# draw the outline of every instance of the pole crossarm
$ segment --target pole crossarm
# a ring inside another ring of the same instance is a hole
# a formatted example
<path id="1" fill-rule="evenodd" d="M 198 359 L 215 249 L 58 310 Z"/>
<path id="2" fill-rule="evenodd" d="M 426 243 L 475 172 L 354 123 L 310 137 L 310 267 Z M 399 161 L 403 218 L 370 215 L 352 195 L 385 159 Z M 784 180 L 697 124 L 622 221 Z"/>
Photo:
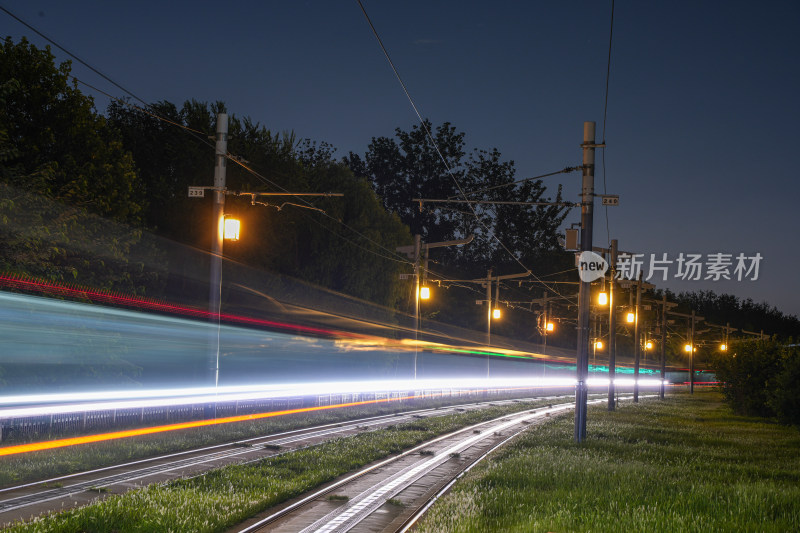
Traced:
<path id="1" fill-rule="evenodd" d="M 581 204 L 573 202 L 531 202 L 509 201 L 477 200 L 463 200 L 441 199 L 428 199 L 414 198 L 413 202 L 419 203 L 421 209 L 424 203 L 447 203 L 470 204 L 483 204 L 506 205 L 542 206 L 552 206 L 575 207 L 579 207 Z"/>
<path id="2" fill-rule="evenodd" d="M 674 316 L 676 316 L 693 319 L 695 322 L 699 322 L 705 320 L 705 318 L 704 317 L 692 314 L 680 313 L 681 312 L 671 311 L 667 310 L 667 314 Z"/>
<path id="3" fill-rule="evenodd" d="M 329 192 L 325 193 L 311 193 L 289 192 L 254 192 L 232 191 L 226 191 L 227 194 L 238 196 L 249 196 L 252 198 L 263 196 L 267 197 L 278 196 L 304 196 L 327 197 L 343 197 L 344 193 L 333 193 Z"/>
<path id="4" fill-rule="evenodd" d="M 420 250 L 429 250 L 435 248 L 468 244 L 472 242 L 475 236 L 470 234 L 467 238 L 454 240 L 429 243 L 421 243 L 419 247 Z M 395 250 L 399 253 L 403 253 L 407 254 L 409 258 L 414 258 L 416 247 L 415 245 L 399 246 Z"/>

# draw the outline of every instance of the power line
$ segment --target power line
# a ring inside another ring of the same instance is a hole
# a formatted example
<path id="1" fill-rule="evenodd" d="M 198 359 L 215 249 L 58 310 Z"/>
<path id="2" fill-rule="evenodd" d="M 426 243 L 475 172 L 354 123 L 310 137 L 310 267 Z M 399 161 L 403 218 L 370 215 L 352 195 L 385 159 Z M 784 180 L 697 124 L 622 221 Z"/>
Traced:
<path id="1" fill-rule="evenodd" d="M 487 187 L 466 193 L 469 196 L 492 190 L 515 185 L 523 182 L 542 179 L 548 177 L 565 173 L 569 173 L 583 169 L 582 165 L 577 167 L 567 167 L 561 170 L 540 175 L 532 177 L 524 178 L 514 181 L 498 185 Z M 447 198 L 452 200 L 456 196 L 452 196 Z"/>
<path id="2" fill-rule="evenodd" d="M 88 63 L 31 25 L 1 5 L 0 10 L 1 10 L 25 26 L 32 31 L 52 44 L 77 61 L 92 71 L 124 92 L 142 103 L 146 106 L 149 105 L 145 101 Z"/>
<path id="3" fill-rule="evenodd" d="M 423 129 L 443 163 L 447 172 L 453 181 L 460 194 L 464 199 L 478 222 L 484 229 L 487 235 L 494 239 L 506 252 L 509 256 L 523 268 L 528 271 L 531 271 L 516 256 L 479 218 L 472 204 L 467 197 L 461 185 L 458 181 L 440 150 L 411 95 L 406 85 L 403 81 L 377 31 L 360 0 L 356 0 L 382 51 L 394 73 L 415 113 Z M 548 288 L 560 297 L 565 298 L 559 292 L 551 288 Z M 532 274 L 534 278 L 538 278 Z"/>
<path id="4" fill-rule="evenodd" d="M 615 0 L 611 1 L 611 15 L 608 52 L 606 82 L 605 86 L 604 109 L 603 116 L 602 139 L 601 143 L 602 147 L 601 159 L 602 159 L 603 180 L 604 194 L 607 194 L 606 171 L 605 164 L 606 132 L 608 101 L 610 74 L 613 37 L 614 7 Z M 608 205 L 605 206 L 605 215 L 607 234 L 607 243 L 610 248 L 610 229 L 608 213 Z"/>

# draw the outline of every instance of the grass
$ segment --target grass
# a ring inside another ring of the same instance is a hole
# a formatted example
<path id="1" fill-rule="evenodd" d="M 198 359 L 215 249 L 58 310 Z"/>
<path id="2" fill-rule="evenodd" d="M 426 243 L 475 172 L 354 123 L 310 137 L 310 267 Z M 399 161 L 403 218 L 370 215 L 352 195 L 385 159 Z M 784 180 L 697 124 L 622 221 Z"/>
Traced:
<path id="1" fill-rule="evenodd" d="M 249 517 L 369 463 L 419 444 L 435 436 L 472 424 L 539 405 L 533 402 L 489 408 L 446 416 L 425 418 L 386 429 L 337 439 L 320 445 L 275 456 L 252 464 L 227 466 L 195 478 L 154 485 L 122 495 L 113 495 L 87 506 L 42 517 L 31 522 L 14 524 L 7 531 L 18 533 L 27 532 L 45 532 L 74 533 L 88 531 L 144 532 L 172 531 L 221 532 Z"/>
<path id="2" fill-rule="evenodd" d="M 587 441 L 580 446 L 573 442 L 573 418 L 561 418 L 527 433 L 476 467 L 430 510 L 417 530 L 426 533 L 467 532 L 630 531 L 688 532 L 739 531 L 779 532 L 800 530 L 800 433 L 797 429 L 732 414 L 718 393 L 704 392 L 693 395 L 679 394 L 663 402 L 648 400 L 638 405 L 623 403 L 617 413 L 609 413 L 603 408 L 593 408 L 588 419 Z"/>
<path id="3" fill-rule="evenodd" d="M 321 424 L 341 422 L 354 418 L 399 413 L 403 410 L 440 406 L 447 403 L 440 400 L 431 400 L 410 404 L 383 404 L 339 409 L 313 413 L 289 415 L 276 418 L 175 431 L 165 434 L 158 434 L 82 445 L 0 458 L 0 487 L 30 482 L 159 455 L 274 433 Z M 477 400 L 464 398 L 464 402 Z"/>

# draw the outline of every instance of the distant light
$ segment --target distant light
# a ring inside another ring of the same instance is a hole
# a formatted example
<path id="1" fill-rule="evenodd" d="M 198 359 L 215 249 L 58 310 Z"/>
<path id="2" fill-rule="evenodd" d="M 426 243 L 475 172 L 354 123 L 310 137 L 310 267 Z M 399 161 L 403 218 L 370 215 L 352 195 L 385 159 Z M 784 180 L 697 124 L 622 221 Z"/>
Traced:
<path id="1" fill-rule="evenodd" d="M 420 299 L 424 300 L 428 300 L 431 296 L 430 292 L 430 288 L 426 286 L 424 286 L 420 288 Z"/>
<path id="2" fill-rule="evenodd" d="M 238 219 L 230 218 L 225 218 L 224 223 L 224 239 L 234 241 L 238 241 L 240 233 L 240 222 Z"/>
<path id="3" fill-rule="evenodd" d="M 685 352 L 692 352 L 692 346 L 690 344 L 686 344 L 684 347 Z"/>
<path id="4" fill-rule="evenodd" d="M 644 348 L 648 350 L 653 348 L 653 343 L 651 341 L 647 341 Z"/>
<path id="5" fill-rule="evenodd" d="M 598 304 L 603 306 L 608 304 L 608 294 L 605 292 L 601 292 L 598 296 Z"/>
<path id="6" fill-rule="evenodd" d="M 600 350 L 603 349 L 603 342 L 601 341 L 597 341 L 595 344 L 596 349 Z"/>
<path id="7" fill-rule="evenodd" d="M 720 350 L 723 351 L 727 351 L 727 345 L 723 343 L 722 345 L 721 343 Z"/>
<path id="8" fill-rule="evenodd" d="M 501 317 L 501 310 L 497 308 L 493 310 L 492 317 L 495 319 L 500 319 Z"/>
<path id="9" fill-rule="evenodd" d="M 550 332 L 554 331 L 554 323 L 552 322 L 548 322 L 546 325 L 546 331 Z"/>
<path id="10" fill-rule="evenodd" d="M 627 317 L 626 319 L 628 323 L 633 323 L 635 320 L 635 315 L 633 312 L 629 312 L 627 313 Z"/>

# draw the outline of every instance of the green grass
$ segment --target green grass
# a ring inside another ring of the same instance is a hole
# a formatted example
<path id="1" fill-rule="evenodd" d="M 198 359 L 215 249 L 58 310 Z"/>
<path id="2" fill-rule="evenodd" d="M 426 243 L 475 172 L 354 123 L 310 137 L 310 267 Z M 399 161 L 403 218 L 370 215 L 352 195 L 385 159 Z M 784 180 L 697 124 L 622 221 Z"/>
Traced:
<path id="1" fill-rule="evenodd" d="M 431 400 L 408 404 L 390 403 L 283 416 L 275 418 L 175 431 L 164 434 L 158 434 L 75 446 L 0 458 L 0 487 L 35 481 L 154 456 L 182 451 L 221 443 L 321 424 L 341 422 L 354 418 L 398 413 L 403 410 L 443 406 L 449 403 L 441 400 Z M 479 401 L 465 398 L 461 402 Z"/>
<path id="2" fill-rule="evenodd" d="M 46 516 L 28 523 L 18 523 L 7 530 L 13 532 L 136 532 L 180 531 L 203 532 L 223 531 L 251 516 L 371 462 L 412 447 L 433 437 L 472 424 L 539 405 L 544 402 L 520 403 L 439 417 L 429 417 L 386 429 L 338 439 L 316 446 L 268 458 L 253 464 L 228 466 L 195 478 L 150 486 L 121 495 L 114 495 L 91 505 Z"/>
<path id="3" fill-rule="evenodd" d="M 562 418 L 529 432 L 475 468 L 429 511 L 417 530 L 424 533 L 462 532 L 661 531 L 690 532 L 737 531 L 780 532 L 800 530 L 800 431 L 758 419 L 733 415 L 716 392 L 704 392 L 693 395 L 679 394 L 661 402 L 652 399 L 635 406 L 625 401 L 616 413 L 608 413 L 604 407 L 590 409 L 586 443 L 578 445 L 573 442 L 573 418 Z"/>

